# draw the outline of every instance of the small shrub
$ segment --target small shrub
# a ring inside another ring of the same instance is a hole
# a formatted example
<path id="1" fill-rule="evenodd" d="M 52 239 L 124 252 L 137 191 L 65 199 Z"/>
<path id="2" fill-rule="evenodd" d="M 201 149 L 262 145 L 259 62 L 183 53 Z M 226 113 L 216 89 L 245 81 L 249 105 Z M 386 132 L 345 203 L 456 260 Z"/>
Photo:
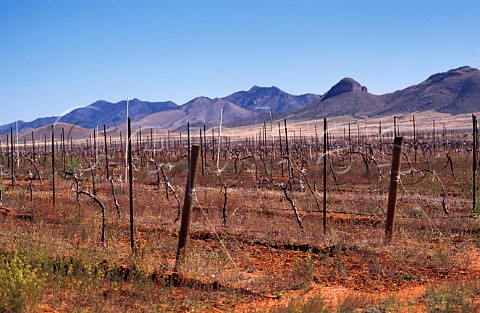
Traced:
<path id="1" fill-rule="evenodd" d="M 71 159 L 66 165 L 65 171 L 72 173 L 76 173 L 80 168 L 81 170 L 81 165 L 82 165 L 80 160 L 78 159 Z M 62 165 L 63 167 L 63 164 Z"/>
<path id="2" fill-rule="evenodd" d="M 291 277 L 293 281 L 293 288 L 298 289 L 302 289 L 307 287 L 310 282 L 314 280 L 314 267 L 312 255 L 313 254 L 309 253 L 305 259 L 300 259 L 295 262 L 294 267 L 291 274 Z"/>
<path id="3" fill-rule="evenodd" d="M 339 302 L 336 311 L 338 313 L 348 313 L 352 312 L 373 313 L 386 313 L 403 312 L 401 303 L 395 296 L 391 296 L 385 299 L 381 300 L 375 300 L 365 296 L 361 295 L 347 295 L 343 300 Z"/>
<path id="4" fill-rule="evenodd" d="M 0 256 L 0 312 L 22 312 L 30 308 L 33 308 L 41 299 L 43 295 L 42 293 L 43 283 L 41 278 L 37 276 L 36 270 L 19 258 L 17 254 L 12 255 L 14 256 Z"/>
<path id="5" fill-rule="evenodd" d="M 478 216 L 476 217 L 480 216 L 480 204 L 476 204 L 474 211 L 475 216 Z"/>
<path id="6" fill-rule="evenodd" d="M 416 218 L 420 218 L 425 217 L 425 213 L 422 208 L 418 206 L 414 206 L 409 212 L 410 217 Z"/>
<path id="7" fill-rule="evenodd" d="M 439 270 L 444 269 L 448 269 L 452 268 L 454 264 L 453 259 L 452 252 L 448 247 L 443 240 L 440 240 L 436 248 L 436 250 L 433 256 L 432 257 L 432 267 L 435 269 Z"/>
<path id="8" fill-rule="evenodd" d="M 286 306 L 280 305 L 275 306 L 268 312 L 273 313 L 307 313 L 314 312 L 323 313 L 330 312 L 329 307 L 326 305 L 325 300 L 320 294 L 316 296 L 312 297 L 303 300 L 301 299 L 294 299 L 290 300 Z"/>
<path id="9" fill-rule="evenodd" d="M 434 286 L 428 289 L 423 296 L 425 303 L 428 312 L 480 312 L 480 303 L 478 302 L 479 294 L 479 290 L 478 286 L 480 285 L 478 281 L 471 283 L 456 283 L 456 282 L 447 284 Z"/>
<path id="10" fill-rule="evenodd" d="M 346 297 L 341 301 L 339 301 L 336 311 L 338 313 L 348 313 L 358 311 L 358 309 L 362 309 L 368 306 L 369 300 L 364 297 L 357 295 L 349 295 Z"/>
<path id="11" fill-rule="evenodd" d="M 361 312 L 363 313 L 385 313 L 404 312 L 403 308 L 400 301 L 395 296 L 391 296 L 378 303 L 371 305 L 369 305 L 366 309 Z"/>

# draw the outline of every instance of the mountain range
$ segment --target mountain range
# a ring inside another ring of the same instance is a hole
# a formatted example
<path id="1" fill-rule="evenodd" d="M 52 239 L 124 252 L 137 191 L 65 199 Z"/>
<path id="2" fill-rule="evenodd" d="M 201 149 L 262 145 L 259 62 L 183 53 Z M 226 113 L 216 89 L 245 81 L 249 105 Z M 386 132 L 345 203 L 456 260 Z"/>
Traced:
<path id="1" fill-rule="evenodd" d="M 351 78 L 344 78 L 318 99 L 301 109 L 293 113 L 289 118 L 296 119 L 310 119 L 325 118 L 343 115 L 376 117 L 399 114 L 407 114 L 432 110 L 453 115 L 469 113 L 474 113 L 480 111 L 480 71 L 475 68 L 465 66 L 442 73 L 434 74 L 421 83 L 407 88 L 383 95 L 376 95 L 369 93 L 367 87 L 361 85 Z"/>
<path id="2" fill-rule="evenodd" d="M 421 83 L 390 93 L 379 95 L 369 93 L 367 87 L 348 77 L 341 80 L 322 95 L 313 94 L 291 95 L 275 87 L 263 87 L 253 86 L 250 90 L 236 92 L 226 97 L 213 99 L 205 97 L 198 97 L 182 105 L 178 105 L 171 101 L 161 102 L 151 102 L 134 99 L 128 102 L 130 116 L 134 126 L 151 127 L 173 131 L 185 128 L 187 121 L 191 126 L 220 125 L 220 120 L 227 125 L 246 125 L 273 118 L 286 118 L 298 120 L 307 120 L 345 115 L 373 117 L 433 110 L 451 115 L 480 112 L 480 70 L 465 66 L 430 76 Z M 24 132 L 60 122 L 74 125 L 89 129 L 105 125 L 109 128 L 124 126 L 127 107 L 127 101 L 112 103 L 101 100 L 84 107 L 78 108 L 60 117 L 43 117 L 30 122 L 18 121 L 19 132 Z M 16 122 L 0 126 L 0 134 L 9 133 L 11 127 L 16 128 Z"/>

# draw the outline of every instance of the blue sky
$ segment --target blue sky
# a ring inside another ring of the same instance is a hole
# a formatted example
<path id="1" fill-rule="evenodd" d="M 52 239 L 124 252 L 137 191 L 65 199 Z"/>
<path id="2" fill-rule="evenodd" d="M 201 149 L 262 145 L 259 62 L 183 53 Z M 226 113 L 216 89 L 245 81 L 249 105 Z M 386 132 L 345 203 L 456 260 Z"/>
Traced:
<path id="1" fill-rule="evenodd" d="M 116 102 L 128 97 L 151 101 L 171 101 L 182 104 L 197 96 L 222 97 L 240 90 L 247 90 L 254 85 L 274 86 L 293 94 L 313 93 L 322 94 L 343 77 L 352 77 L 376 94 L 391 92 L 421 82 L 432 74 L 467 65 L 480 68 L 480 1 L 368 1 L 301 1 L 264 0 L 130 1 L 46 0 L 18 1 L 0 0 L 0 125 L 21 119 L 26 121 L 45 116 L 60 115 L 75 107 L 85 106 L 99 99 Z"/>

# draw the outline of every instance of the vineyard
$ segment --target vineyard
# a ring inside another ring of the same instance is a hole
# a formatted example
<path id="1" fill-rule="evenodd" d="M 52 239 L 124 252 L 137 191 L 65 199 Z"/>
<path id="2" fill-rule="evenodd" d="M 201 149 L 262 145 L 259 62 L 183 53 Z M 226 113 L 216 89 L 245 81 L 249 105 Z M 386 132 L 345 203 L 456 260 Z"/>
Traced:
<path id="1" fill-rule="evenodd" d="M 0 219 L 0 277 L 11 277 L 9 286 L 0 282 L 0 310 L 57 312 L 72 311 L 110 312 L 133 311 L 147 312 L 222 311 L 255 312 L 353 312 L 452 312 L 473 312 L 480 309 L 480 205 L 477 201 L 478 149 L 475 117 L 446 123 L 425 120 L 420 122 L 414 118 L 372 122 L 366 126 L 355 123 L 335 123 L 324 120 L 303 125 L 287 121 L 267 122 L 247 129 L 197 128 L 187 126 L 184 132 L 176 133 L 146 128 L 134 129 L 95 129 L 86 135 L 65 124 L 56 124 L 40 133 L 16 134 L 14 130 L 0 137 L 1 214 Z M 397 183 L 391 232 L 386 227 L 393 182 Z M 397 181 L 391 171 L 395 148 L 399 148 L 400 169 Z M 394 138 L 403 138 L 403 144 L 394 146 Z"/>

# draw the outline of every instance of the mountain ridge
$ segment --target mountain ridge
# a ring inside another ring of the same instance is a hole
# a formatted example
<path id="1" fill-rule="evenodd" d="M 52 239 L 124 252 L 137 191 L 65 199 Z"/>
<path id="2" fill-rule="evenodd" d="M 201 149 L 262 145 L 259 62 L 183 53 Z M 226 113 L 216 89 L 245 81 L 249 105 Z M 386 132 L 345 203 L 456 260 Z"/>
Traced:
<path id="1" fill-rule="evenodd" d="M 212 99 L 201 96 L 193 99 L 179 106 L 172 101 L 158 102 L 143 101 L 135 98 L 129 101 L 129 115 L 133 123 L 137 125 L 144 123 L 150 126 L 161 127 L 172 131 L 183 126 L 178 123 L 202 123 L 210 125 L 219 124 L 219 118 L 209 119 L 207 115 L 215 114 L 209 106 L 223 109 L 227 113 L 224 120 L 225 124 L 232 120 L 245 118 L 262 111 L 258 107 L 269 105 L 269 109 L 276 112 L 281 112 L 306 105 L 310 99 L 315 99 L 321 96 L 310 94 L 295 96 L 284 92 L 277 87 L 262 87 L 254 86 L 248 91 L 240 91 L 225 97 Z M 126 100 L 114 103 L 103 100 L 98 100 L 89 105 L 75 109 L 60 117 L 41 118 L 31 122 L 19 121 L 19 131 L 23 132 L 57 122 L 67 123 L 91 129 L 104 124 L 109 128 L 125 124 L 126 112 Z M 12 126 L 15 130 L 16 122 L 0 126 L 0 134 L 7 134 Z M 231 97 L 237 97 L 243 95 L 239 105 L 227 100 Z M 186 116 L 190 114 L 195 115 L 202 115 L 204 119 L 199 119 L 194 116 Z M 256 103 L 257 105 L 251 106 L 245 103 Z M 245 99 L 245 94 L 249 94 L 249 99 Z"/>
<path id="2" fill-rule="evenodd" d="M 135 98 L 129 101 L 129 114 L 134 124 L 140 126 L 145 125 L 173 131 L 184 128 L 187 122 L 193 125 L 218 125 L 220 121 L 220 110 L 224 112 L 223 123 L 236 126 L 262 122 L 272 119 L 289 118 L 297 120 L 306 120 L 333 117 L 342 115 L 376 117 L 432 110 L 453 115 L 480 111 L 480 70 L 469 65 L 431 75 L 421 83 L 399 90 L 381 95 L 370 94 L 367 87 L 349 77 L 343 78 L 322 95 L 315 94 L 291 95 L 274 86 L 270 87 L 253 86 L 248 91 L 238 91 L 221 98 L 197 97 L 179 106 L 172 101 L 156 102 L 143 101 Z M 89 129 L 105 124 L 109 128 L 120 126 L 124 127 L 126 112 L 126 100 L 114 103 L 103 100 L 99 100 L 89 105 L 75 109 L 60 117 L 48 117 L 38 118 L 30 122 L 18 121 L 19 131 L 24 132 L 58 122 L 67 123 Z M 16 131 L 17 121 L 0 126 L 0 134 L 9 134 L 11 127 Z"/>
<path id="3" fill-rule="evenodd" d="M 320 97 L 320 96 L 313 94 L 293 95 L 289 94 L 274 86 L 270 87 L 260 87 L 255 85 L 247 91 L 239 91 L 222 98 L 223 99 L 236 104 L 245 109 L 256 112 L 279 112 L 292 111 L 300 108 L 310 103 Z"/>
<path id="4" fill-rule="evenodd" d="M 351 78 L 347 77 L 341 80 L 328 91 L 319 99 L 292 114 L 288 117 L 297 120 L 323 118 L 345 115 L 363 115 L 367 117 L 378 117 L 397 114 L 407 114 L 415 112 L 435 111 L 455 115 L 459 114 L 472 113 L 480 111 L 480 102 L 476 99 L 480 99 L 480 70 L 469 66 L 464 66 L 432 75 L 422 82 L 394 92 L 381 95 L 376 95 L 369 93 L 367 88 Z"/>
<path id="5" fill-rule="evenodd" d="M 211 99 L 207 97 L 197 97 L 181 106 L 176 110 L 154 113 L 138 121 L 133 125 L 143 125 L 149 127 L 154 127 L 162 129 L 166 129 L 174 131 L 184 129 L 187 123 L 190 123 L 192 127 L 202 125 L 210 126 L 219 124 L 222 117 L 222 122 L 227 123 L 239 118 L 245 118 L 253 115 L 255 113 L 242 108 L 231 102 L 219 98 Z"/>

